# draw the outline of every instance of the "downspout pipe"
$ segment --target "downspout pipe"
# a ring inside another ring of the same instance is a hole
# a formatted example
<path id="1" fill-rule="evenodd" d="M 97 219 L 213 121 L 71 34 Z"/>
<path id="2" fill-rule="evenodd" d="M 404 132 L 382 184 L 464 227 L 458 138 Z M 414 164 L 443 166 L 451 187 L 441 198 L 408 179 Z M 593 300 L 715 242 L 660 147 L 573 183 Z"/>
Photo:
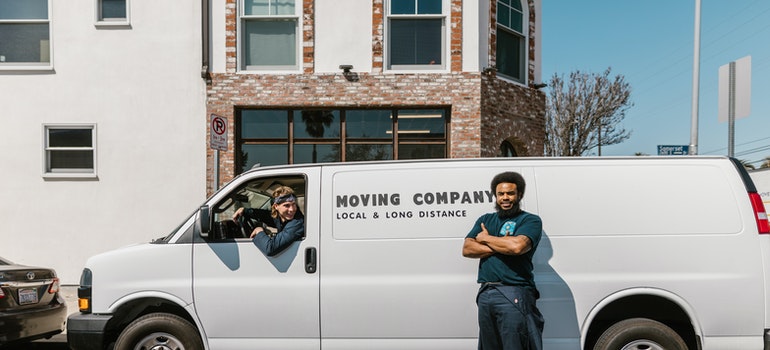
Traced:
<path id="1" fill-rule="evenodd" d="M 210 0 L 201 0 L 201 7 L 202 51 L 202 59 L 201 78 L 205 80 L 207 84 L 211 83 L 210 68 L 210 40 L 211 42 L 210 33 Z"/>

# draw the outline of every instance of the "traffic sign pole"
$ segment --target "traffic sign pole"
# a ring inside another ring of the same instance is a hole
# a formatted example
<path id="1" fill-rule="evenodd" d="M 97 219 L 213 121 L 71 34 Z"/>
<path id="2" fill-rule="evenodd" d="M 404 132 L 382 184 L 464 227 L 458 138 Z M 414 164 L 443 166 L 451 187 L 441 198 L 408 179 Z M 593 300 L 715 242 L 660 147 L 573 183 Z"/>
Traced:
<path id="1" fill-rule="evenodd" d="M 214 155 L 214 189 L 218 191 L 220 182 L 219 179 L 219 154 L 220 150 L 227 151 L 227 119 L 223 117 L 211 114 L 210 125 L 210 147 L 215 150 Z"/>

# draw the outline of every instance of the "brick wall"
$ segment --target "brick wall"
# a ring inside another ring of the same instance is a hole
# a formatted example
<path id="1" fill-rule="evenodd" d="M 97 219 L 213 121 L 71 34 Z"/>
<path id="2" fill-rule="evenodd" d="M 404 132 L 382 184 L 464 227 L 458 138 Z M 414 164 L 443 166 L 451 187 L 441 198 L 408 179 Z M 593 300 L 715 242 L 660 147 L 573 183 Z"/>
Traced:
<path id="1" fill-rule="evenodd" d="M 449 140 L 450 158 L 480 157 L 481 153 L 479 132 L 480 128 L 481 81 L 479 73 L 453 73 L 398 75 L 366 74 L 358 73 L 354 81 L 350 81 L 340 73 L 335 74 L 297 75 L 248 75 L 212 74 L 212 82 L 208 90 L 208 115 L 213 114 L 228 118 L 228 152 L 220 152 L 220 180 L 224 183 L 232 178 L 235 170 L 233 145 L 234 115 L 235 109 L 242 106 L 283 108 L 294 107 L 321 107 L 325 108 L 344 107 L 370 108 L 400 106 L 427 107 L 431 106 L 444 107 L 451 106 L 451 120 Z M 213 152 L 209 150 L 209 169 L 213 169 Z"/>
<path id="2" fill-rule="evenodd" d="M 451 107 L 448 141 L 450 158 L 493 157 L 499 155 L 501 142 L 508 140 L 515 146 L 519 155 L 543 155 L 545 94 L 537 90 L 497 79 L 494 73 L 462 72 L 462 0 L 451 0 L 450 37 L 448 43 L 450 50 L 447 65 L 451 70 L 447 73 L 383 74 L 384 16 L 384 0 L 372 0 L 372 71 L 347 77 L 342 74 L 314 74 L 314 0 L 303 0 L 302 29 L 303 33 L 302 60 L 303 74 L 237 74 L 236 29 L 236 0 L 226 0 L 226 73 L 213 73 L 207 91 L 208 115 L 214 114 L 228 118 L 228 151 L 220 153 L 220 183 L 225 183 L 235 176 L 234 151 L 235 109 L 241 107 L 297 108 L 302 107 L 331 108 Z M 534 6 L 530 0 L 529 65 L 527 74 L 531 82 L 534 77 Z M 494 65 L 495 6 L 492 0 L 491 20 L 489 31 L 490 65 Z M 213 191 L 214 152 L 209 149 L 207 158 L 208 178 L 208 194 Z"/>
<path id="3" fill-rule="evenodd" d="M 500 155 L 500 146 L 504 141 L 508 141 L 515 146 L 519 156 L 542 156 L 544 152 L 545 126 L 545 94 L 541 91 L 530 88 L 526 88 L 497 79 L 493 74 L 486 74 L 482 75 L 480 112 L 481 118 L 481 148 L 480 153 L 482 157 L 492 157 Z"/>

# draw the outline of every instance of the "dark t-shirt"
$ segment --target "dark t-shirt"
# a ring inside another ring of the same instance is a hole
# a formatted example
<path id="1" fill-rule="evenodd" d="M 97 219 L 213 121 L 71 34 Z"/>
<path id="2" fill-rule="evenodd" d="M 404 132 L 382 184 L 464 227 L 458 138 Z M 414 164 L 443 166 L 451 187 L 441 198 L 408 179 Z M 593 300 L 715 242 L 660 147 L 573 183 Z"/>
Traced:
<path id="1" fill-rule="evenodd" d="M 532 241 L 532 249 L 521 255 L 508 255 L 496 253 L 479 261 L 478 282 L 499 282 L 510 285 L 530 287 L 536 289 L 534 279 L 532 258 L 540 241 L 542 234 L 542 222 L 540 216 L 522 211 L 513 218 L 501 219 L 497 213 L 490 213 L 479 217 L 466 238 L 475 238 L 481 230 L 481 223 L 483 223 L 491 236 L 512 236 L 525 235 Z"/>

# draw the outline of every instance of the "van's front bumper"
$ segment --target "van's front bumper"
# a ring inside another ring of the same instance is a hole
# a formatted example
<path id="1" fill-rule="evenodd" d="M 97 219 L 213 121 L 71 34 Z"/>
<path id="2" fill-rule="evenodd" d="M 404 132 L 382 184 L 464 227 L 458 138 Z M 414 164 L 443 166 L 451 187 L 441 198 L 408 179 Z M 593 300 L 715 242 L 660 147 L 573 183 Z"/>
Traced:
<path id="1" fill-rule="evenodd" d="M 113 315 L 101 315 L 78 313 L 69 316 L 67 322 L 67 339 L 69 348 L 73 350 L 99 350 L 104 348 L 104 343 L 106 326 Z"/>

